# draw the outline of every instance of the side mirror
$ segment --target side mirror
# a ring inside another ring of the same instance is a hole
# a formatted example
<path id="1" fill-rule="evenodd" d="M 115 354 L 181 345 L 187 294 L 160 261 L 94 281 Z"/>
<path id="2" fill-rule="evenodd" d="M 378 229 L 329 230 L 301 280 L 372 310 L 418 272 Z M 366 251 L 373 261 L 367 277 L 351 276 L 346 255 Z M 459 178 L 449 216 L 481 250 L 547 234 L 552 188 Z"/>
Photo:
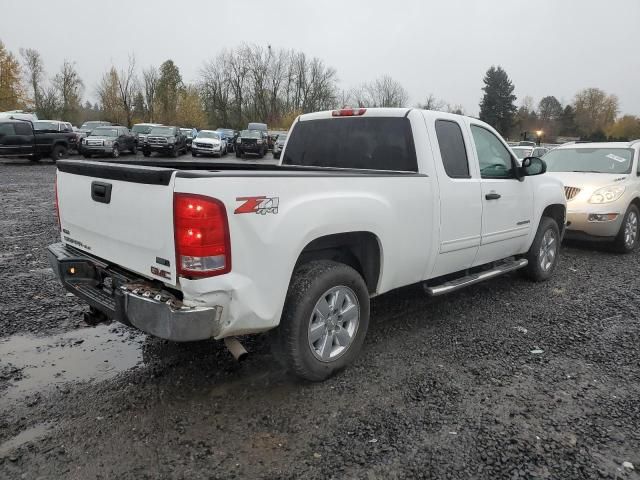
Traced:
<path id="1" fill-rule="evenodd" d="M 546 172 L 547 168 L 545 161 L 537 157 L 525 157 L 522 161 L 520 169 L 521 176 L 531 176 L 543 174 Z"/>

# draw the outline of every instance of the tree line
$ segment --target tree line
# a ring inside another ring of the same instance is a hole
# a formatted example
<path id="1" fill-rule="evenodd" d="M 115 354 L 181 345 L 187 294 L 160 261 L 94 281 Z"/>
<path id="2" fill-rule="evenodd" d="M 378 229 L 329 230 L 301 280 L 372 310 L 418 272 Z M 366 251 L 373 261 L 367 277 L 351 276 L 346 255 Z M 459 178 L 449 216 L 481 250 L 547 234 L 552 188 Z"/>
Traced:
<path id="1" fill-rule="evenodd" d="M 480 103 L 480 119 L 490 124 L 504 135 L 512 139 L 521 139 L 536 138 L 536 132 L 542 132 L 544 139 L 553 141 L 561 137 L 568 137 L 594 141 L 615 140 L 625 141 L 640 138 L 640 118 L 633 115 L 617 116 L 620 112 L 618 96 L 609 94 L 598 88 L 586 88 L 577 92 L 571 102 L 564 105 L 553 95 L 545 96 L 535 105 L 532 97 L 524 96 L 518 108 L 515 103 L 517 98 L 513 93 L 515 87 L 503 68 L 493 66 L 485 73 L 483 90 L 484 94 Z"/>
<path id="2" fill-rule="evenodd" d="M 41 54 L 33 48 L 19 49 L 19 56 L 8 51 L 0 40 L 0 111 L 22 109 L 35 111 L 40 118 L 65 120 L 77 125 L 88 120 L 104 120 L 129 126 L 139 122 L 152 122 L 200 128 L 211 127 L 243 128 L 250 121 L 266 122 L 273 127 L 287 128 L 298 114 L 347 106 L 372 107 L 409 107 L 409 94 L 400 83 L 387 74 L 344 90 L 340 87 L 336 70 L 316 57 L 310 57 L 303 52 L 247 44 L 224 50 L 203 64 L 197 82 L 184 82 L 178 65 L 170 58 L 158 66 L 139 67 L 134 55 L 130 55 L 125 66 L 108 66 L 93 90 L 97 102 L 84 101 L 86 86 L 78 73 L 74 62 L 66 59 L 55 74 L 47 75 Z M 545 140 L 552 141 L 558 137 L 576 137 L 595 140 L 640 138 L 640 119 L 632 115 L 619 116 L 619 98 L 595 87 L 578 91 L 572 101 L 564 105 L 553 95 L 545 96 L 535 105 L 531 97 L 525 96 L 517 107 L 513 83 L 501 66 L 492 66 L 485 74 L 479 117 L 511 139 L 523 138 L 528 132 L 543 131 Z M 415 107 L 464 114 L 464 107 L 449 103 L 430 94 Z"/>

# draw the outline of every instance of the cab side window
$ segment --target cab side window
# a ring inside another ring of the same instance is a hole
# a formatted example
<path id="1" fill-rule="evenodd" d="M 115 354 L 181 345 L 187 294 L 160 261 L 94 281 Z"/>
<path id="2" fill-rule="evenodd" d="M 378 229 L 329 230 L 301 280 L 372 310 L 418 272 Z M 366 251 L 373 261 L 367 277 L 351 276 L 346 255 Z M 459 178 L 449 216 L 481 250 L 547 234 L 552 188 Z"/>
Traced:
<path id="1" fill-rule="evenodd" d="M 471 129 L 478 157 L 481 175 L 482 178 L 515 178 L 513 168 L 513 160 L 509 151 L 499 139 L 490 131 L 482 127 L 475 125 L 471 125 Z"/>
<path id="2" fill-rule="evenodd" d="M 457 122 L 446 120 L 437 120 L 435 123 L 436 134 L 445 171 L 450 178 L 470 178 L 468 159 L 461 128 Z"/>
<path id="3" fill-rule="evenodd" d="M 1 136 L 10 135 L 14 135 L 15 133 L 14 125 L 9 123 L 3 123 L 5 124 L 0 124 L 0 138 Z"/>
<path id="4" fill-rule="evenodd" d="M 16 135 L 32 135 L 32 129 L 30 124 L 25 122 L 26 123 L 19 123 L 14 125 Z"/>

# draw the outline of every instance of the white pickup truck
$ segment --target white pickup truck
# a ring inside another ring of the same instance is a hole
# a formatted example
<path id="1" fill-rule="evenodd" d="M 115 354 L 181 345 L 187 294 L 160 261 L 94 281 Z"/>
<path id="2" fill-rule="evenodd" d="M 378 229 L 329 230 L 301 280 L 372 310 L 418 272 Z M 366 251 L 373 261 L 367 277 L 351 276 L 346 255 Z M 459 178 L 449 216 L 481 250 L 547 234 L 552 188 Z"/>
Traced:
<path id="1" fill-rule="evenodd" d="M 90 319 L 112 318 L 156 336 L 175 341 L 230 338 L 274 329 L 272 338 L 275 354 L 298 376 L 318 382 L 352 362 L 361 349 L 368 326 L 370 298 L 405 285 L 422 283 L 429 295 L 439 295 L 519 268 L 535 281 L 547 280 L 556 266 L 565 223 L 566 200 L 561 182 L 544 174 L 546 165 L 538 158 L 528 158 L 519 163 L 503 139 L 487 124 L 469 117 L 416 109 L 365 109 L 361 107 L 301 115 L 292 126 L 279 165 L 221 164 L 191 161 L 141 161 L 127 162 L 59 161 L 57 166 L 56 197 L 62 242 L 49 246 L 50 262 L 65 288 L 90 304 Z"/>

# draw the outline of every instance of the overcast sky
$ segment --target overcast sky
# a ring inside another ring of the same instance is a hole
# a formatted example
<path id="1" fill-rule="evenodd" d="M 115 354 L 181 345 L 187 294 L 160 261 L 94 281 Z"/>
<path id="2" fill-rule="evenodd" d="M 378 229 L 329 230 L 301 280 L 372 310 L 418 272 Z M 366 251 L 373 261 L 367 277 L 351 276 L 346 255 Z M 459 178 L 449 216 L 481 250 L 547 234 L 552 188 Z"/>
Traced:
<path id="1" fill-rule="evenodd" d="M 384 0 L 237 0 L 141 1 L 125 0 L 93 1 L 1 0 L 0 40 L 17 55 L 19 47 L 37 48 L 43 55 L 49 75 L 54 74 L 65 58 L 75 61 L 86 87 L 84 96 L 94 101 L 96 83 L 109 65 L 124 66 L 130 52 L 135 53 L 139 66 L 158 65 L 169 57 L 177 63 L 186 82 L 196 81 L 203 62 L 225 48 L 237 46 L 243 42 L 297 49 L 318 57 L 337 69 L 341 86 L 347 88 L 387 73 L 405 85 L 413 105 L 431 93 L 452 104 L 462 104 L 467 114 L 477 115 L 484 72 L 493 64 L 503 66 L 514 83 L 519 105 L 524 95 L 531 95 L 537 103 L 543 96 L 554 95 L 564 103 L 569 102 L 577 90 L 595 86 L 618 95 L 623 113 L 640 114 L 640 0 Z"/>

